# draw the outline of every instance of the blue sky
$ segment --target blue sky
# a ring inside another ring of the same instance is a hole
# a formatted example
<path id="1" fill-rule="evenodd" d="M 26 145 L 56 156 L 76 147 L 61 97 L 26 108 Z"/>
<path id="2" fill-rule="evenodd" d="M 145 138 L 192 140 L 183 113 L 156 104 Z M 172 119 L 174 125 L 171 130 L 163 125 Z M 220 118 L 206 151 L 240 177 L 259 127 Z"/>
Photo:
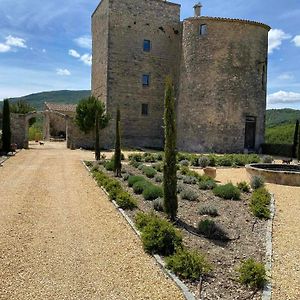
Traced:
<path id="1" fill-rule="evenodd" d="M 7 97 L 20 96 L 35 92 L 65 89 L 90 89 L 91 57 L 91 38 L 90 34 L 91 20 L 91 15 L 100 0 L 53 0 L 49 1 L 31 0 L 0 0 L 0 100 Z M 275 108 L 287 107 L 300 109 L 300 0 L 253 0 L 249 1 L 241 0 L 206 0 L 202 1 L 203 7 L 202 14 L 208 16 L 214 16 L 247 19 L 263 22 L 271 26 L 269 52 L 268 79 L 268 108 Z M 187 0 L 173 1 L 182 5 L 182 18 L 193 16 L 193 6 L 196 1 Z"/>

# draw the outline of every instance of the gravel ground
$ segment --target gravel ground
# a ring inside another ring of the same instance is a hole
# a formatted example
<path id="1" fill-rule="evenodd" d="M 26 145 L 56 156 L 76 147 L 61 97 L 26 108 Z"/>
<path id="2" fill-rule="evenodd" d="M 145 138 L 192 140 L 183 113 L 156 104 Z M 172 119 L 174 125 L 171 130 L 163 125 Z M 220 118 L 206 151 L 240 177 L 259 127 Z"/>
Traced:
<path id="1" fill-rule="evenodd" d="M 62 143 L 46 143 L 45 146 L 33 146 L 34 150 L 22 150 L 17 156 L 7 161 L 0 170 L 0 206 L 0 299 L 31 299 L 81 299 L 112 299 L 124 300 L 135 299 L 184 299 L 177 287 L 160 269 L 151 257 L 145 254 L 140 241 L 89 176 L 79 160 L 94 158 L 91 152 L 66 150 Z"/>
<path id="2" fill-rule="evenodd" d="M 273 268 L 272 277 L 273 291 L 272 300 L 296 300 L 300 299 L 300 187 L 294 187 L 271 184 L 267 184 L 267 189 L 275 195 L 276 212 L 273 227 Z M 240 168 L 238 169 L 217 169 L 217 180 L 224 183 L 231 181 L 234 183 L 244 180 L 250 181 L 245 168 Z"/>

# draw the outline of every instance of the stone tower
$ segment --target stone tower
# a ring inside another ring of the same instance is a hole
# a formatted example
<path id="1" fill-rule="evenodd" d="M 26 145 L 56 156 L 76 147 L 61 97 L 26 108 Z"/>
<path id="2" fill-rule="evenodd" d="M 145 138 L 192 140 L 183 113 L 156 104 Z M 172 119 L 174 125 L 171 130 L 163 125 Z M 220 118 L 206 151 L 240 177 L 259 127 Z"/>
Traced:
<path id="1" fill-rule="evenodd" d="M 178 109 L 178 148 L 182 150 L 202 152 L 242 152 L 245 148 L 251 150 L 257 150 L 264 141 L 264 123 L 266 107 L 266 91 L 268 35 L 269 27 L 263 24 L 251 21 L 196 16 L 183 21 L 182 48 L 179 86 Z"/>
<path id="2" fill-rule="evenodd" d="M 264 139 L 264 123 L 266 107 L 266 88 L 268 33 L 270 27 L 261 23 L 245 20 L 205 17 L 201 15 L 201 3 L 196 4 L 194 17 L 180 21 L 180 5 L 161 0 L 102 0 L 92 16 L 93 50 L 92 83 L 92 93 L 105 103 L 109 114 L 114 118 L 118 104 L 121 110 L 122 146 L 162 148 L 163 142 L 164 81 L 167 74 L 173 77 L 176 89 L 178 137 L 178 150 L 204 152 L 210 151 L 223 152 L 241 152 L 245 149 L 258 150 Z M 102 145 L 111 148 L 114 144 L 114 121 L 102 134 Z"/>
<path id="3" fill-rule="evenodd" d="M 163 134 L 162 121 L 164 105 L 164 80 L 167 75 L 171 75 L 176 79 L 178 78 L 181 40 L 180 5 L 158 0 L 102 0 L 92 17 L 93 47 L 92 93 L 105 103 L 109 114 L 114 116 L 118 104 L 121 110 L 122 144 L 135 147 L 163 147 Z M 112 146 L 114 142 L 114 122 L 111 122 L 110 127 L 106 129 L 103 136 L 106 146 Z"/>

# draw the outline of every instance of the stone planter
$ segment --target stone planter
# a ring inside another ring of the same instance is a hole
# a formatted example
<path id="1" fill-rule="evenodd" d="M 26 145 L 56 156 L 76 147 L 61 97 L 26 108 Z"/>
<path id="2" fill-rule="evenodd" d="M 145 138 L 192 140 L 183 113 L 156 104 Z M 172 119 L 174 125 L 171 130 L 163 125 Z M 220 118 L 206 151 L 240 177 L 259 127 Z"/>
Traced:
<path id="1" fill-rule="evenodd" d="M 203 169 L 203 170 L 205 174 L 206 175 L 214 179 L 216 178 L 216 168 L 212 167 L 207 167 Z"/>

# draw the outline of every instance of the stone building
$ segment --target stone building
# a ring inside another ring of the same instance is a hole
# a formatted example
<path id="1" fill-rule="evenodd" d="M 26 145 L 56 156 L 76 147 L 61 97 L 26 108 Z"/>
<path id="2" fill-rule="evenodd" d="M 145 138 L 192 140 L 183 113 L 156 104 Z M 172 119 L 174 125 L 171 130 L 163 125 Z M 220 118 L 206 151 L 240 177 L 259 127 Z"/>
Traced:
<path id="1" fill-rule="evenodd" d="M 201 16 L 201 3 L 194 6 L 196 16 L 180 21 L 180 5 L 161 0 L 102 0 L 93 14 L 92 19 L 93 49 L 92 80 L 92 93 L 106 104 L 108 113 L 114 117 L 118 104 L 121 110 L 122 142 L 124 146 L 162 148 L 163 142 L 164 79 L 169 75 L 173 78 L 176 94 L 178 139 L 177 139 L 178 150 L 204 152 L 208 151 L 219 152 L 242 152 L 246 149 L 257 151 L 264 140 L 264 128 L 266 104 L 267 51 L 269 26 L 253 21 Z M 114 142 L 114 121 L 102 133 L 102 140 L 106 147 L 112 147 Z"/>

